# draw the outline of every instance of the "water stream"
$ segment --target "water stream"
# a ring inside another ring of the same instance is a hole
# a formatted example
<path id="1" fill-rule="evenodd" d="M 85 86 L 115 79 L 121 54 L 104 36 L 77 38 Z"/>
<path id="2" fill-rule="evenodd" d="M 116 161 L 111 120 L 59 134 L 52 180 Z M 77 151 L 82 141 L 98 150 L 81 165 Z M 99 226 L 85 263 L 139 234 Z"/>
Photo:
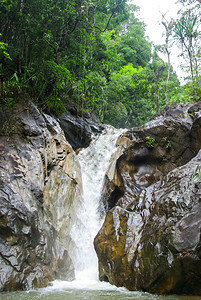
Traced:
<path id="1" fill-rule="evenodd" d="M 56 281 L 49 287 L 32 291 L 24 292 L 0 293 L 0 299 L 5 300 L 32 300 L 36 299 L 51 300 L 93 299 L 100 300 L 108 299 L 112 300 L 121 299 L 152 300 L 150 299 L 165 300 L 197 300 L 201 297 L 177 296 L 160 296 L 139 292 L 131 292 L 123 288 L 118 288 L 107 283 L 98 281 L 98 260 L 93 245 L 94 238 L 102 224 L 103 220 L 100 213 L 100 197 L 104 176 L 109 164 L 112 155 L 116 149 L 116 141 L 121 132 L 115 129 L 109 128 L 107 133 L 94 140 L 89 147 L 83 150 L 77 155 L 80 163 L 82 175 L 83 189 L 83 200 L 77 208 L 76 222 L 71 229 L 71 237 L 74 243 L 75 248 L 71 250 L 71 256 L 75 269 L 75 280 L 71 282 L 65 281 Z"/>
<path id="2" fill-rule="evenodd" d="M 78 224 L 75 223 L 71 231 L 71 237 L 75 245 L 75 249 L 73 249 L 73 254 L 71 254 L 71 258 L 75 267 L 75 271 L 76 281 L 72 284 L 78 283 L 78 285 L 88 285 L 93 284 L 98 281 L 98 260 L 93 245 L 94 238 L 101 226 L 103 219 L 100 214 L 100 197 L 104 176 L 106 172 L 112 155 L 116 149 L 116 141 L 121 131 L 108 127 L 107 134 L 102 135 L 91 143 L 89 147 L 81 151 L 78 156 L 81 168 L 83 189 L 83 201 L 77 209 Z"/>

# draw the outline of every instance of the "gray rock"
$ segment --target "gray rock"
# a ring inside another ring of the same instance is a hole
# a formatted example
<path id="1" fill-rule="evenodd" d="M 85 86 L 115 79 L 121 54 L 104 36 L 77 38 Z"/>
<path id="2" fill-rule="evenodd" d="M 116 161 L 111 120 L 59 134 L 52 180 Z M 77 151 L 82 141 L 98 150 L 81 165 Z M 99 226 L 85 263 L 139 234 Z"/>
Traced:
<path id="1" fill-rule="evenodd" d="M 71 145 L 74 150 L 76 150 L 80 148 L 84 148 L 88 147 L 93 137 L 101 134 L 105 128 L 105 125 L 103 125 L 90 119 L 90 116 L 89 118 L 83 117 L 78 117 L 74 116 L 69 113 L 63 113 L 61 117 L 60 118 L 60 123 L 61 127 L 64 131 L 66 138 Z"/>
<path id="2" fill-rule="evenodd" d="M 67 248 L 71 242 L 70 232 L 71 224 L 70 214 L 74 214 L 75 208 L 73 204 L 75 198 L 80 198 L 81 180 L 79 166 L 76 156 L 70 145 L 66 140 L 64 134 L 56 120 L 47 115 L 42 115 L 33 103 L 27 103 L 15 106 L 15 111 L 7 115 L 6 128 L 0 137 L 0 261 L 0 291 L 10 291 L 20 289 L 30 289 L 45 286 L 54 279 L 63 279 L 70 280 L 74 279 L 74 268 Z"/>
<path id="3" fill-rule="evenodd" d="M 182 104 L 175 110 L 166 111 L 160 116 L 142 127 L 133 129 L 125 133 L 119 140 L 119 148 L 116 155 L 107 172 L 102 197 L 107 213 L 105 221 L 95 239 L 94 244 L 99 260 L 99 270 L 100 278 L 118 286 L 124 286 L 130 290 L 141 290 L 158 294 L 186 294 L 201 295 L 201 244 L 200 240 L 201 216 L 201 208 L 200 204 L 201 194 L 201 165 L 200 136 L 201 128 L 199 107 L 193 117 L 187 115 L 190 105 L 184 105 L 181 111 Z"/>

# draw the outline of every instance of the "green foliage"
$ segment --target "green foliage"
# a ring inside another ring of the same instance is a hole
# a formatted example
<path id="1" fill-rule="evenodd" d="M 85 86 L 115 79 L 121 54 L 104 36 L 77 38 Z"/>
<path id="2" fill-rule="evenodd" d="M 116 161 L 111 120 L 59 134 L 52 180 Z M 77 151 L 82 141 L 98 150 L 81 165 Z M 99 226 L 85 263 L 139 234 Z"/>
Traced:
<path id="1" fill-rule="evenodd" d="M 170 149 L 172 146 L 171 141 L 166 138 L 168 137 L 163 137 L 163 139 L 165 142 L 166 146 L 164 146 L 168 149 Z"/>
<path id="2" fill-rule="evenodd" d="M 5 92 L 11 82 L 14 82 L 12 77 L 15 73 L 19 80 L 15 82 L 20 86 L 26 87 L 30 95 L 35 98 L 42 107 L 46 107 L 50 110 L 56 109 L 58 112 L 62 106 L 61 99 L 66 98 L 78 99 L 75 94 L 80 94 L 78 103 L 82 103 L 82 107 L 88 109 L 94 109 L 94 107 L 102 106 L 104 102 L 103 98 L 105 81 L 105 77 L 100 67 L 99 54 L 97 50 L 102 43 L 100 38 L 101 34 L 101 26 L 103 26 L 105 33 L 113 21 L 117 26 L 122 20 L 126 19 L 126 0 L 103 0 L 99 1 L 61 0 L 57 1 L 51 0 L 9 1 L 3 0 L 0 3 L 0 30 L 3 40 L 0 44 L 0 59 L 1 93 Z M 108 70 L 113 65 L 118 64 L 110 47 L 110 51 L 104 50 L 107 57 L 104 63 Z M 12 64 L 8 64 L 7 59 L 12 59 Z M 13 57 L 9 54 L 13 51 Z M 75 91 L 75 86 L 79 88 Z"/>
<path id="3" fill-rule="evenodd" d="M 2 101 L 4 104 L 8 109 L 12 109 L 13 108 L 15 103 L 16 103 L 16 100 L 14 98 L 10 97 L 6 97 L 2 98 Z"/>
<path id="4" fill-rule="evenodd" d="M 108 102 L 113 104 L 116 108 L 116 104 L 120 104 L 124 106 L 123 114 L 124 116 L 121 122 L 121 127 L 128 127 L 141 124 L 147 121 L 147 113 L 150 118 L 150 103 L 146 99 L 148 100 L 151 88 L 150 82 L 147 79 L 146 73 L 146 69 L 140 67 L 135 69 L 131 63 L 119 69 L 120 71 L 113 72 L 111 75 L 107 90 L 107 94 Z M 120 113 L 119 118 L 119 123 L 122 116 Z M 107 114 L 107 119 L 104 121 L 108 120 L 108 111 Z M 142 114 L 139 113 L 143 110 Z M 118 115 L 115 119 L 117 120 Z M 111 124 L 115 125 L 114 123 Z"/>
<path id="5" fill-rule="evenodd" d="M 75 101 L 80 109 L 84 109 L 88 111 L 94 110 L 100 117 L 102 114 L 102 110 L 105 104 L 105 100 L 106 98 L 105 94 L 106 84 L 106 79 L 103 75 L 102 77 L 98 72 L 92 72 L 87 75 L 81 80 L 77 81 L 73 87 L 74 93 Z"/>
<path id="6" fill-rule="evenodd" d="M 139 66 L 145 67 L 148 63 L 150 61 L 151 55 L 151 45 L 147 40 L 145 37 L 145 27 L 143 23 L 138 20 L 135 16 L 135 11 L 132 10 L 133 6 L 131 6 L 130 11 L 130 16 L 129 21 L 125 23 L 120 32 L 121 42 L 119 45 L 118 49 L 119 53 L 121 53 L 123 57 L 123 61 L 124 65 L 131 63 L 136 67 Z"/>
<path id="7" fill-rule="evenodd" d="M 105 110 L 104 115 L 104 122 L 107 123 L 111 124 L 117 128 L 125 127 L 125 125 L 128 115 L 127 109 L 126 108 L 122 102 L 116 102 L 114 106 L 112 103 L 110 103 L 108 104 Z"/>
<path id="8" fill-rule="evenodd" d="M 147 146 L 150 148 L 154 148 L 155 142 L 155 138 L 150 136 L 147 136 L 146 139 Z"/>
<path id="9" fill-rule="evenodd" d="M 166 99 L 166 92 L 167 84 L 169 87 L 167 96 L 169 100 L 177 93 L 177 89 L 179 85 L 179 82 L 175 73 L 171 69 L 169 82 L 167 83 L 167 75 L 168 65 L 163 62 L 156 53 L 153 56 L 152 62 L 143 68 L 142 66 L 135 67 L 130 63 L 121 67 L 121 69 L 113 72 L 110 76 L 110 80 L 107 87 L 107 100 L 115 107 L 117 103 L 122 103 L 126 110 L 128 116 L 121 119 L 121 115 L 119 115 L 119 125 L 121 122 L 121 127 L 127 127 L 136 126 L 145 123 L 167 104 Z M 105 122 L 109 120 L 109 107 L 107 111 L 107 116 L 104 120 Z M 117 122 L 117 116 L 115 123 L 111 122 L 115 127 Z"/>
<path id="10" fill-rule="evenodd" d="M 5 43 L 0 41 L 0 57 L 1 61 L 4 57 L 4 59 L 8 59 L 11 60 L 10 54 L 7 52 L 8 48 L 8 44 Z M 1 34 L 0 36 L 1 38 Z"/>
<path id="11" fill-rule="evenodd" d="M 119 36 L 115 34 L 114 30 L 110 30 L 112 31 L 107 31 L 101 34 L 101 40 L 103 44 L 103 49 L 101 55 L 102 53 L 102 58 L 101 62 L 103 71 L 107 74 L 111 74 L 111 72 L 117 70 L 121 68 L 122 63 L 122 59 L 123 59 L 122 55 L 118 53 L 118 49 L 117 48 L 119 43 L 121 43 L 120 38 Z"/>
<path id="12" fill-rule="evenodd" d="M 26 76 L 29 77 L 29 81 L 33 88 L 33 95 L 36 100 L 42 107 L 47 109 L 52 112 L 56 111 L 55 112 L 57 115 L 65 110 L 64 103 L 63 105 L 61 99 L 66 92 L 67 91 L 69 82 L 70 82 L 72 77 L 70 71 L 66 68 L 62 66 L 57 64 L 53 61 L 45 61 L 44 63 L 29 70 L 27 70 Z"/>
<path id="13" fill-rule="evenodd" d="M 197 166 L 195 170 L 195 174 L 192 181 L 195 182 L 199 181 L 201 178 L 201 167 L 199 166 Z"/>
<path id="14" fill-rule="evenodd" d="M 65 106 L 62 102 L 60 98 L 55 96 L 50 97 L 48 98 L 47 105 L 49 112 L 51 112 L 58 116 L 59 115 L 62 113 L 66 111 L 66 107 Z"/>
<path id="15" fill-rule="evenodd" d="M 193 92 L 194 101 L 197 101 L 200 97 L 200 85 L 199 81 L 200 73 L 199 75 L 200 67 L 200 32 L 201 34 L 200 27 L 200 20 L 199 11 L 197 10 L 197 6 L 185 7 L 185 3 L 190 1 L 180 1 L 184 3 L 184 8 L 180 12 L 180 18 L 173 23 L 172 34 L 173 38 L 177 41 L 181 49 L 182 55 L 185 61 L 186 68 L 185 68 L 188 73 L 190 73 Z"/>
<path id="16" fill-rule="evenodd" d="M 151 53 L 152 44 L 145 38 L 145 25 L 137 17 L 138 8 L 133 5 L 128 5 L 125 0 L 72 0 L 34 0 L 24 1 L 0 0 L 0 30 L 1 34 L 0 49 L 0 95 L 6 104 L 12 107 L 16 100 L 16 95 L 22 92 L 28 93 L 43 109 L 58 115 L 65 110 L 65 103 L 72 101 L 79 111 L 93 111 L 99 116 L 101 120 L 117 127 L 129 127 L 142 124 L 149 120 L 168 103 L 192 98 L 192 90 L 197 84 L 197 100 L 200 95 L 199 80 L 194 80 L 193 85 L 187 85 L 183 88 L 179 88 L 179 83 L 176 75 L 171 68 L 170 77 L 167 83 L 168 66 L 159 56 L 159 46 Z M 195 26 L 192 22 L 192 31 L 195 32 Z"/>

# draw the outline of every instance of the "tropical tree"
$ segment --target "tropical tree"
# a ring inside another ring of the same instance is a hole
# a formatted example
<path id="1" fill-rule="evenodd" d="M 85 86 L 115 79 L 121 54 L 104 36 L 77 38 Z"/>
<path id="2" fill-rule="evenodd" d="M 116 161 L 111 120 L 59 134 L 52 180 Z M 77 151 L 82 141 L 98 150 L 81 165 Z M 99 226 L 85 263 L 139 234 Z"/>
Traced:
<path id="1" fill-rule="evenodd" d="M 162 48 L 166 54 L 167 55 L 168 67 L 167 79 L 166 90 L 165 99 L 166 97 L 166 103 L 168 100 L 168 92 L 169 84 L 171 69 L 171 60 L 170 58 L 171 54 L 170 49 L 172 45 L 171 44 L 171 38 L 173 22 L 172 19 L 169 21 L 166 20 L 165 15 L 162 15 L 162 25 L 164 26 L 165 30 L 165 43 L 163 47 Z"/>
<path id="2" fill-rule="evenodd" d="M 96 55 L 101 33 L 109 28 L 114 20 L 118 25 L 120 15 L 126 16 L 126 0 L 103 0 L 97 1 L 75 0 L 71 1 L 67 0 L 36 0 L 24 1 L 0 0 L 0 32 L 2 35 L 2 41 L 7 47 L 8 52 L 12 60 L 12 64 L 5 59 L 5 54 L 1 61 L 3 69 L 11 69 L 9 76 L 11 78 L 15 73 L 19 81 L 27 85 L 31 96 L 38 100 L 40 103 L 49 105 L 50 100 L 58 102 L 65 92 L 71 95 L 74 91 L 73 87 L 75 82 L 84 79 L 89 72 L 95 72 L 95 69 L 98 64 Z M 1 81 L 6 79 L 5 72 L 1 72 Z M 9 63 L 10 68 L 6 65 Z"/>
<path id="3" fill-rule="evenodd" d="M 4 98 L 9 96 L 8 90 L 17 86 L 18 91 L 24 91 L 44 109 L 55 114 L 60 114 L 65 108 L 66 103 L 70 102 L 75 105 L 78 111 L 94 111 L 104 122 L 108 122 L 118 127 L 128 127 L 141 124 L 147 121 L 160 110 L 171 96 L 171 92 L 174 88 L 172 69 L 155 55 L 151 53 L 151 44 L 145 37 L 145 25 L 136 17 L 137 7 L 133 5 L 128 5 L 125 0 L 43 0 L 0 0 L 0 93 Z"/>
<path id="4" fill-rule="evenodd" d="M 182 12 L 180 19 L 176 20 L 173 25 L 173 37 L 178 43 L 182 51 L 183 57 L 187 59 L 190 71 L 193 88 L 195 100 L 198 94 L 198 88 L 197 84 L 199 79 L 199 71 L 200 49 L 200 45 L 199 41 L 200 35 L 200 23 L 198 15 L 192 8 L 186 10 Z"/>

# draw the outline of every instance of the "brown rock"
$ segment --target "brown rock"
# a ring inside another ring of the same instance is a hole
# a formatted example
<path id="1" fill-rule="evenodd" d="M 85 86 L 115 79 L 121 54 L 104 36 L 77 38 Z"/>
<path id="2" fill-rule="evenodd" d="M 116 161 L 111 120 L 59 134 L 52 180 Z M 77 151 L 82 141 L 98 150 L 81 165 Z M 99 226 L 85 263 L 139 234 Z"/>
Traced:
<path id="1" fill-rule="evenodd" d="M 133 195 L 137 195 L 145 188 L 156 182 L 166 174 L 175 168 L 186 163 L 195 156 L 199 149 L 199 145 L 200 137 L 200 125 L 198 119 L 193 121 L 188 115 L 189 105 L 173 105 L 172 110 L 164 110 L 160 116 L 141 127 L 132 129 L 126 132 L 119 138 L 117 143 L 119 146 L 112 162 L 106 174 L 105 185 L 103 191 L 102 200 L 105 206 L 106 210 L 111 209 L 116 204 L 122 206 L 133 200 Z"/>
<path id="2" fill-rule="evenodd" d="M 140 290 L 160 294 L 188 294 L 201 295 L 201 255 L 200 248 L 201 208 L 200 203 L 201 195 L 200 166 L 201 152 L 197 153 L 200 147 L 200 134 L 201 130 L 199 118 L 199 110 L 195 113 L 193 118 L 188 115 L 189 105 L 180 105 L 163 111 L 161 116 L 139 128 L 135 128 L 123 134 L 123 140 L 129 138 L 131 142 L 127 142 L 125 147 L 120 142 L 120 148 L 106 175 L 102 198 L 108 212 L 104 223 L 96 237 L 94 243 L 99 260 L 100 279 L 108 281 L 118 286 L 124 286 L 130 290 Z"/>
<path id="3" fill-rule="evenodd" d="M 79 166 L 76 155 L 67 141 L 57 121 L 47 115 L 42 115 L 32 103 L 17 105 L 14 112 L 7 113 L 7 117 L 0 138 L 0 260 L 0 291 L 10 291 L 20 289 L 29 289 L 45 286 L 54 279 L 63 279 L 70 280 L 74 279 L 74 267 L 67 247 L 71 244 L 70 230 L 71 224 L 71 214 L 75 214 L 74 199 L 80 199 L 81 180 Z"/>

